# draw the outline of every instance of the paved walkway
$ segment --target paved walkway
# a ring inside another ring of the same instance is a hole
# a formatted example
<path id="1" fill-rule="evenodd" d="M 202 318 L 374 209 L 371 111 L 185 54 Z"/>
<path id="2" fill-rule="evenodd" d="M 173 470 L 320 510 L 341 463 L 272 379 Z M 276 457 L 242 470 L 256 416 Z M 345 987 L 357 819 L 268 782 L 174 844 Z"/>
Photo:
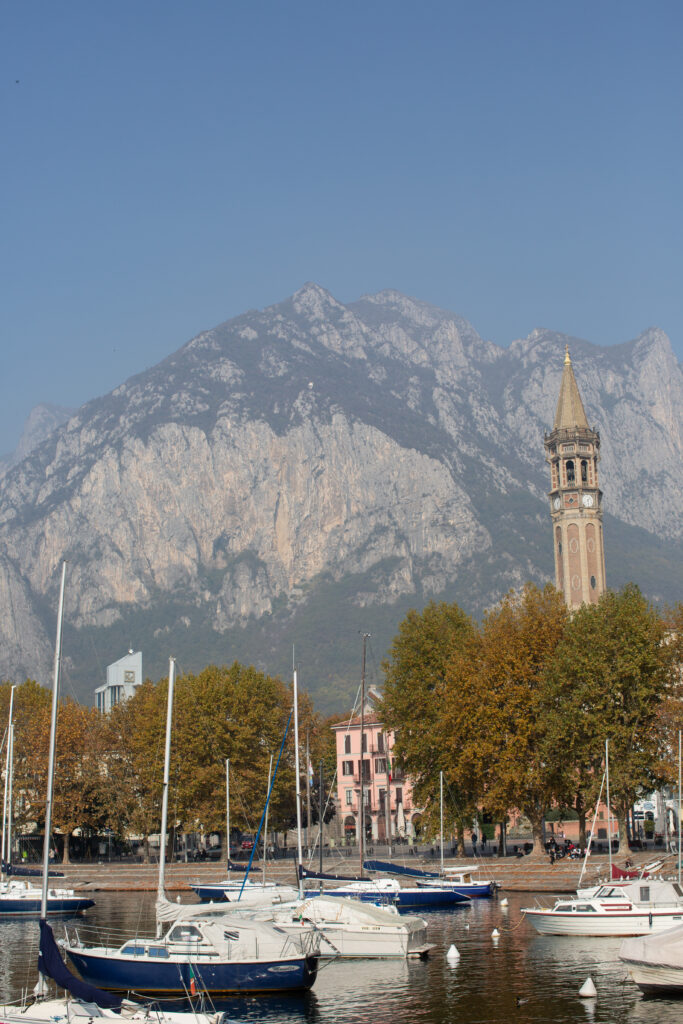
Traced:
<path id="1" fill-rule="evenodd" d="M 480 863 L 471 859 L 448 859 L 445 865 L 469 869 L 479 863 L 481 876 L 499 881 L 502 892 L 539 892 L 556 893 L 573 892 L 578 884 L 582 863 L 565 858 L 551 865 L 547 858 L 537 860 L 526 856 L 522 858 L 488 858 Z M 158 870 L 155 865 L 104 863 L 57 865 L 66 875 L 63 883 L 82 891 L 155 891 L 157 884 Z M 166 868 L 166 891 L 181 893 L 190 891 L 189 882 L 196 878 L 204 882 L 219 881 L 226 877 L 225 866 L 215 862 L 197 864 L 171 863 Z M 267 872 L 268 880 L 296 885 L 294 861 L 269 864 Z M 608 875 L 608 856 L 597 855 L 591 857 L 582 883 L 588 885 Z M 327 858 L 323 865 L 325 871 L 353 874 L 356 868 L 348 860 L 341 862 Z M 411 857 L 410 866 L 434 870 L 434 862 Z M 632 855 L 634 869 L 648 862 L 648 857 Z M 252 868 L 252 880 L 261 879 L 261 866 Z M 676 869 L 672 859 L 665 872 L 672 875 Z M 623 862 L 617 857 L 614 862 L 621 866 Z M 233 878 L 242 877 L 237 873 L 233 872 Z M 402 863 L 402 859 L 396 858 L 396 863 Z"/>

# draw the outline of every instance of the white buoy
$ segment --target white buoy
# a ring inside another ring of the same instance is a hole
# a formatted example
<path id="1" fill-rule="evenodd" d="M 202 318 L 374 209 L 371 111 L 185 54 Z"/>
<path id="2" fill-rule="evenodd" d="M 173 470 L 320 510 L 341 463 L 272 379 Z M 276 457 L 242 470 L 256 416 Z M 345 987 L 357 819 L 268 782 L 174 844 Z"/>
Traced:
<path id="1" fill-rule="evenodd" d="M 470 926 L 470 925 L 468 922 L 465 926 L 465 930 L 469 930 Z"/>
<path id="2" fill-rule="evenodd" d="M 447 952 L 447 959 L 450 961 L 456 961 L 460 959 L 460 954 L 458 950 L 453 943 L 449 948 Z"/>
<path id="3" fill-rule="evenodd" d="M 504 908 L 508 908 L 508 900 L 509 899 L 505 898 L 500 901 L 500 906 Z"/>
<path id="4" fill-rule="evenodd" d="M 597 991 L 591 977 L 587 979 L 579 991 L 579 996 L 583 998 L 593 998 L 597 996 Z"/>
<path id="5" fill-rule="evenodd" d="M 498 938 L 500 934 L 497 928 L 494 928 L 494 929 L 491 934 L 492 938 Z"/>

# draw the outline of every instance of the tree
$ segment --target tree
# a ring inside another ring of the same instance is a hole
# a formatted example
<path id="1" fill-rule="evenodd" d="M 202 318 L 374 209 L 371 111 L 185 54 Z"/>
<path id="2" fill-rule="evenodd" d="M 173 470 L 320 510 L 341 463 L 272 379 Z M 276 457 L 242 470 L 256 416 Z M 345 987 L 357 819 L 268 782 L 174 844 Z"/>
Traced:
<path id="1" fill-rule="evenodd" d="M 628 849 L 627 823 L 629 810 L 641 789 L 653 789 L 667 778 L 667 756 L 671 751 L 671 738 L 662 726 L 666 702 L 680 706 L 680 680 L 675 671 L 676 642 L 667 643 L 666 622 L 632 583 L 618 592 L 606 591 L 596 605 L 583 605 L 573 614 L 556 652 L 551 671 L 552 705 L 549 738 L 564 753 L 563 793 L 574 793 L 574 804 L 585 832 L 585 811 L 597 801 L 604 761 L 605 740 L 609 740 L 611 800 L 619 815 L 621 849 Z"/>
<path id="2" fill-rule="evenodd" d="M 531 822 L 535 854 L 542 851 L 543 818 L 555 799 L 554 766 L 547 761 L 548 697 L 548 667 L 566 626 L 568 614 L 562 596 L 550 584 L 542 591 L 528 583 L 520 593 L 509 593 L 498 606 L 486 613 L 481 629 L 451 658 L 446 681 L 446 695 L 438 732 L 440 746 L 444 749 L 456 775 L 465 781 L 471 792 L 478 794 L 484 809 L 501 821 L 513 807 L 523 812 Z"/>
<path id="3" fill-rule="evenodd" d="M 452 808 L 449 823 L 457 823 L 462 846 L 462 829 L 471 819 L 479 794 L 472 789 L 469 774 L 455 771 L 451 750 L 441 728 L 446 703 L 448 699 L 447 676 L 448 665 L 456 654 L 468 646 L 476 632 L 473 621 L 458 605 L 431 601 L 420 613 L 412 609 L 402 621 L 384 664 L 385 680 L 383 699 L 379 711 L 387 728 L 396 734 L 392 757 L 411 779 L 416 801 L 426 806 L 427 816 L 433 825 L 438 819 L 439 773 L 443 771 L 460 798 L 457 808 Z"/>

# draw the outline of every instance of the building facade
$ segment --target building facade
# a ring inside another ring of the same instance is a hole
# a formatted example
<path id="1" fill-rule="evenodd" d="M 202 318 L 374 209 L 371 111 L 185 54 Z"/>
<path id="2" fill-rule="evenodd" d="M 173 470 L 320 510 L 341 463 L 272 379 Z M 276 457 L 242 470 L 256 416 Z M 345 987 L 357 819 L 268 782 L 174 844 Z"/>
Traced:
<path id="1" fill-rule="evenodd" d="M 142 669 L 142 653 L 129 650 L 125 656 L 107 667 L 107 680 L 105 684 L 95 690 L 96 704 L 97 709 L 104 713 L 109 713 L 116 704 L 131 697 L 139 685 L 143 682 Z"/>
<path id="2" fill-rule="evenodd" d="M 394 741 L 394 733 L 385 729 L 375 710 L 380 694 L 372 687 L 365 702 L 361 745 L 361 715 L 332 727 L 336 737 L 337 772 L 337 792 L 344 839 L 348 842 L 358 842 L 361 824 L 361 798 L 364 806 L 365 838 L 369 841 L 411 841 L 419 828 L 421 810 L 413 805 L 411 782 L 394 766 L 392 756 Z"/>
<path id="3" fill-rule="evenodd" d="M 567 348 L 558 403 L 553 428 L 544 438 L 546 461 L 550 464 L 551 486 L 549 494 L 553 536 L 556 587 L 563 595 L 570 611 L 584 603 L 595 604 L 606 588 L 602 517 L 602 493 L 599 487 L 598 466 L 600 455 L 600 433 L 589 426 L 575 378 L 569 352 Z"/>

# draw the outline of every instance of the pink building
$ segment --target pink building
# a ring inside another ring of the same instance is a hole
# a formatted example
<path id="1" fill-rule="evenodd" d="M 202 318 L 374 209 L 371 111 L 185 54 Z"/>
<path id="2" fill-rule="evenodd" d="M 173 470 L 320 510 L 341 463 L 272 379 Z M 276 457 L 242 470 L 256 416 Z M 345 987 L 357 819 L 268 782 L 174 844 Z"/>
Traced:
<path id="1" fill-rule="evenodd" d="M 368 840 L 411 839 L 419 826 L 421 811 L 413 805 L 411 783 L 393 764 L 392 753 L 394 742 L 393 732 L 385 730 L 374 708 L 380 694 L 371 688 L 365 704 L 363 730 L 363 754 L 361 758 L 361 720 L 358 716 L 332 727 L 336 737 L 338 795 L 343 835 L 346 841 L 357 842 L 359 829 L 359 811 L 361 796 L 361 760 L 363 767 L 363 791 L 365 810 L 365 835 Z"/>

